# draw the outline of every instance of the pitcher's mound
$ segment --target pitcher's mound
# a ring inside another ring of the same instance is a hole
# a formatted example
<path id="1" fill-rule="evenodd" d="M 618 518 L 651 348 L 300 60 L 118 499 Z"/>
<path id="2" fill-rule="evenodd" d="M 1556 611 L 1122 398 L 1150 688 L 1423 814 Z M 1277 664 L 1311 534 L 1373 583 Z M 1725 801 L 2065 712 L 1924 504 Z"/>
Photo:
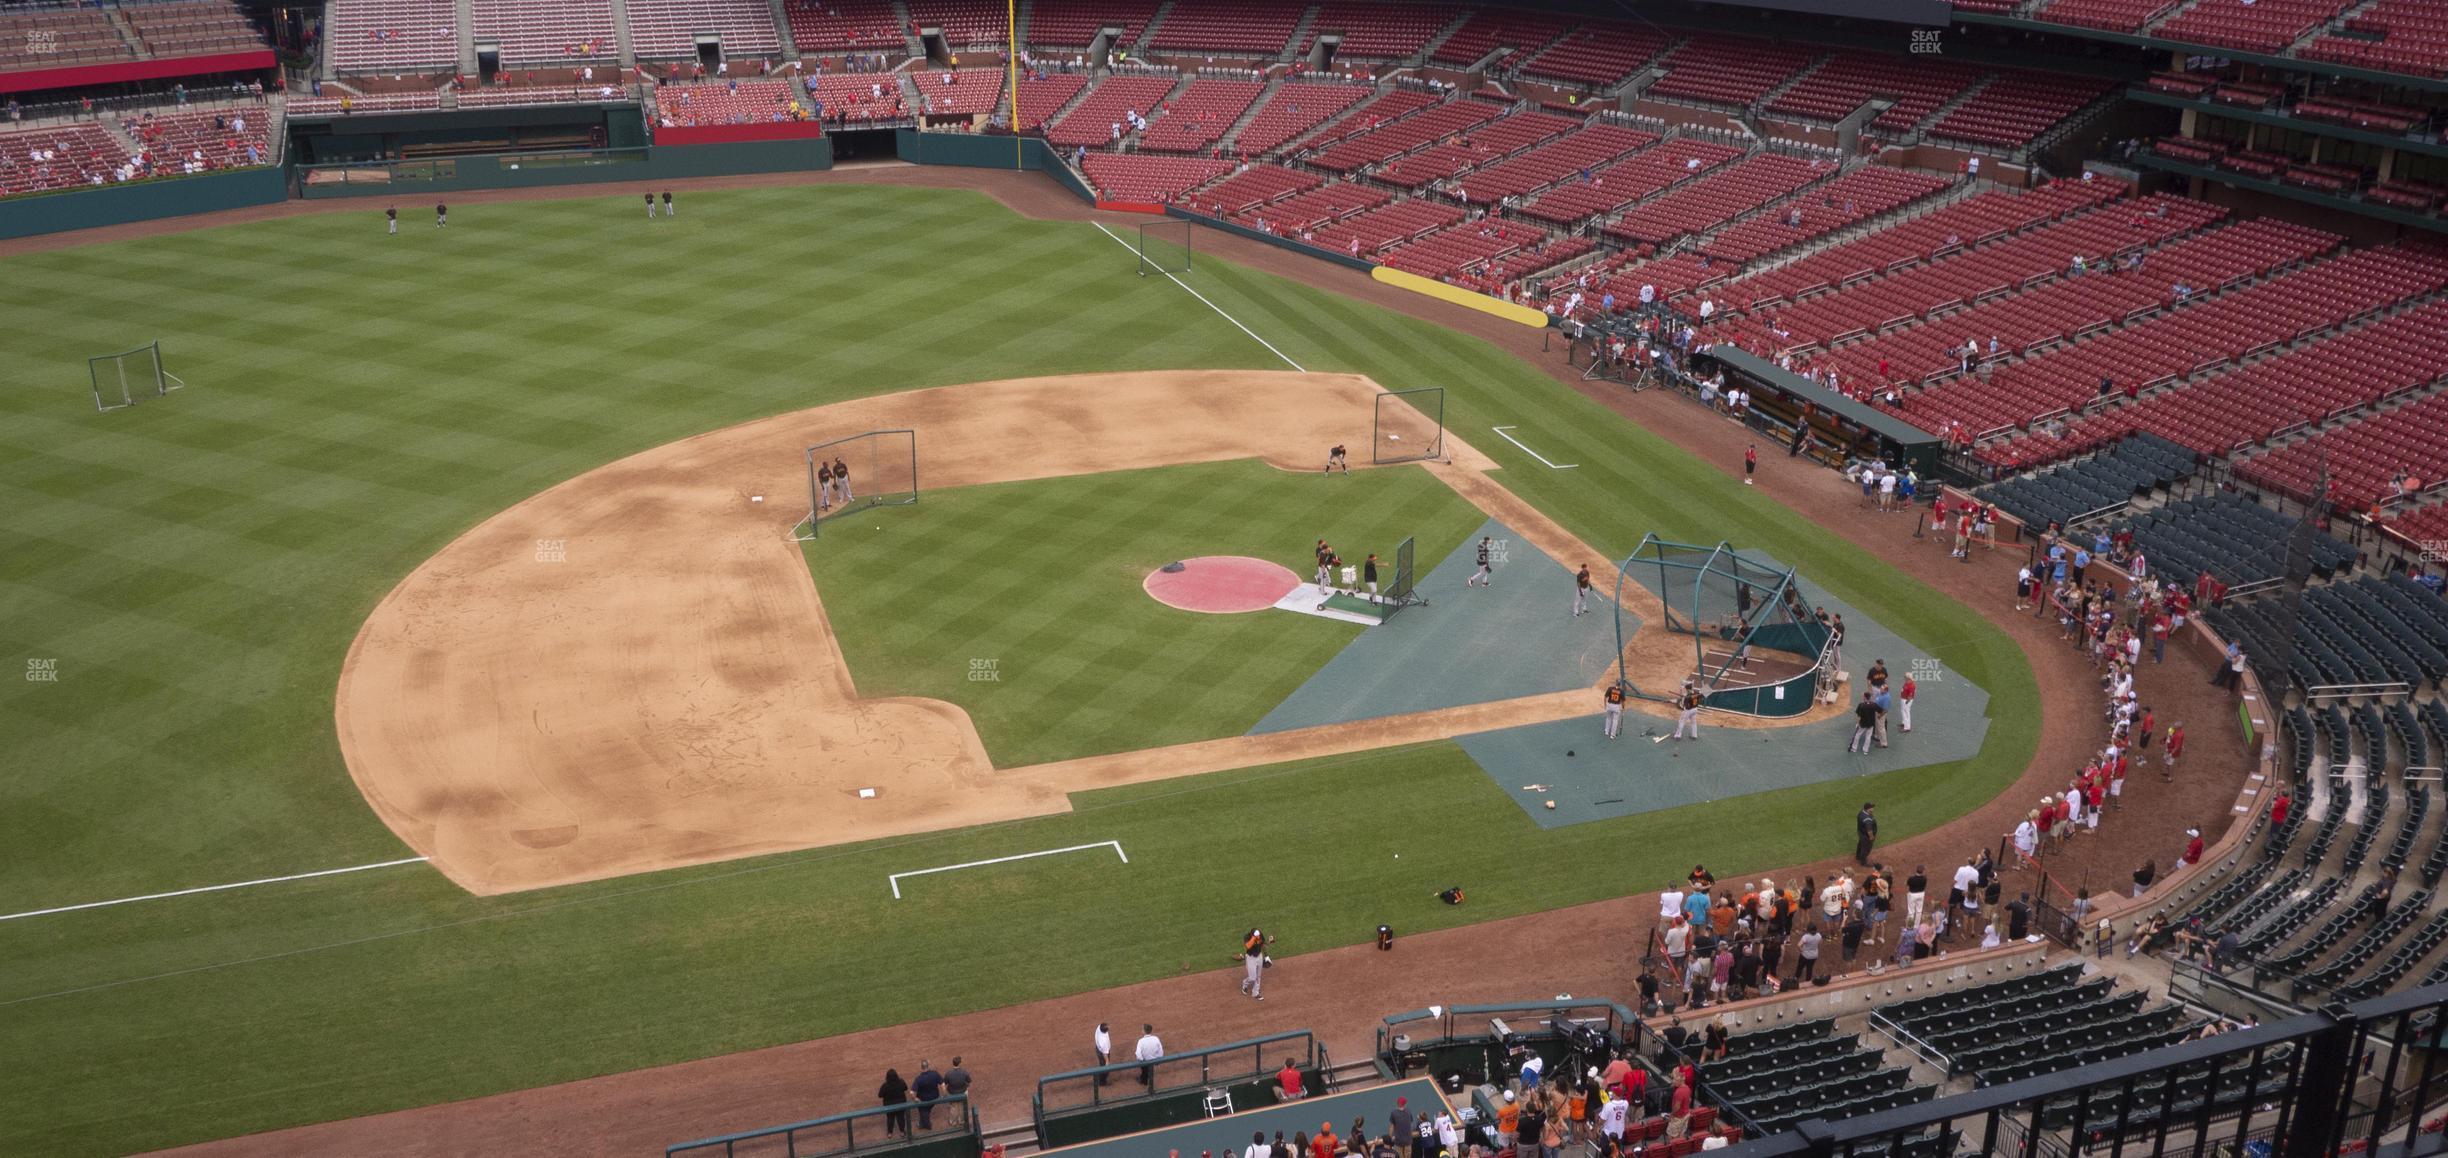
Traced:
<path id="1" fill-rule="evenodd" d="M 1193 611 L 1213 613 L 1251 612 L 1268 609 L 1301 583 L 1296 573 L 1281 565 L 1253 557 L 1217 556 L 1183 560 L 1180 571 L 1157 570 L 1150 573 L 1143 583 L 1148 594 L 1167 606 Z"/>

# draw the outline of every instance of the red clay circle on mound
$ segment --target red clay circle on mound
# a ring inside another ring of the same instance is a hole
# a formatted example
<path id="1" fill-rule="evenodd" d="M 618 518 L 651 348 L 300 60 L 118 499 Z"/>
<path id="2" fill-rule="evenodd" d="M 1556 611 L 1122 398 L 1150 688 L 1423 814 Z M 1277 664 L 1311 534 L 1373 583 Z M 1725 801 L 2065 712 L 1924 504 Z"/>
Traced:
<path id="1" fill-rule="evenodd" d="M 1144 581 L 1144 588 L 1153 598 L 1170 607 L 1209 613 L 1236 613 L 1268 609 L 1300 585 L 1301 579 L 1287 567 L 1261 559 L 1236 556 L 1212 556 L 1183 560 L 1184 569 L 1178 572 L 1152 571 Z"/>

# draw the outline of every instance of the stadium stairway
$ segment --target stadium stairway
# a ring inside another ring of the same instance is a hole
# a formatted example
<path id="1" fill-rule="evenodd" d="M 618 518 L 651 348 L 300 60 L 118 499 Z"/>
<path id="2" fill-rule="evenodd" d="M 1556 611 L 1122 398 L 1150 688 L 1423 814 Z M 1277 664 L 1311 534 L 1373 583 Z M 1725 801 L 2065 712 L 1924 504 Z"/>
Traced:
<path id="1" fill-rule="evenodd" d="M 1175 0 L 1164 0 L 1149 18 L 1138 39 L 1128 47 L 1133 56 L 1143 55 L 1153 41 L 1166 17 L 1169 16 L 1175 5 Z"/>
<path id="2" fill-rule="evenodd" d="M 1982 77 L 1917 121 L 1903 139 L 1904 144 L 1916 144 L 1926 140 L 1930 129 L 1968 103 L 1975 99 L 1996 80 L 1996 74 L 1992 73 Z"/>
<path id="3" fill-rule="evenodd" d="M 1270 73 L 1259 94 L 1235 119 L 1217 140 L 1216 145 L 1228 156 L 1233 154 L 1241 134 L 1266 106 L 1283 89 L 1285 82 L 1285 73 Z"/>
<path id="4" fill-rule="evenodd" d="M 1309 36 L 1318 16 L 1318 7 L 1314 3 L 1305 6 L 1284 46 L 1275 59 L 1279 63 L 1288 64 L 1295 60 L 1302 46 L 1308 42 Z"/>
<path id="5" fill-rule="evenodd" d="M 798 60 L 798 39 L 791 34 L 791 14 L 783 5 L 783 0 L 766 0 L 766 6 L 774 10 L 774 42 L 781 45 L 781 58 L 792 62 Z M 626 50 L 629 37 L 621 31 L 629 26 L 629 5 L 623 0 L 614 0 L 612 11 L 612 32 Z M 908 100 L 908 108 L 926 108 L 917 100 Z M 622 56 L 622 64 L 633 64 L 629 56 Z M 903 86 L 903 98 L 908 98 L 908 86 Z"/>
<path id="6" fill-rule="evenodd" d="M 1403 67 L 1418 68 L 1426 66 L 1435 52 L 1456 34 L 1471 18 L 1474 13 L 1473 9 L 1463 8 L 1444 26 L 1428 38 L 1419 51 L 1399 62 Z"/>

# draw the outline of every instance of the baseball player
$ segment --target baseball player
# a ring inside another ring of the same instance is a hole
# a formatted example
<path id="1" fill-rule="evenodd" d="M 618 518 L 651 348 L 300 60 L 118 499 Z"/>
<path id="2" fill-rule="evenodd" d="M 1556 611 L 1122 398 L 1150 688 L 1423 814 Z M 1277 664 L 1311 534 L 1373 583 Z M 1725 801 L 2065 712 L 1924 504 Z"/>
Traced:
<path id="1" fill-rule="evenodd" d="M 1578 617 L 1586 612 L 1586 600 L 1592 586 L 1590 567 L 1584 562 L 1576 573 L 1572 615 Z"/>
<path id="2" fill-rule="evenodd" d="M 443 203 L 437 203 L 436 210 L 436 228 L 447 227 L 447 206 Z"/>
<path id="3" fill-rule="evenodd" d="M 1678 702 L 1678 722 L 1673 738 L 1679 740 L 1686 738 L 1697 740 L 1700 736 L 1697 722 L 1702 698 L 1693 683 L 1687 679 Z"/>
<path id="4" fill-rule="evenodd" d="M 1483 537 L 1478 546 L 1476 556 L 1477 568 L 1473 575 L 1466 581 L 1466 586 L 1486 587 L 1492 585 L 1491 565 L 1492 537 Z"/>
<path id="5" fill-rule="evenodd" d="M 1378 555 L 1371 552 L 1364 561 L 1363 576 L 1372 604 L 1379 601 Z"/>
<path id="6" fill-rule="evenodd" d="M 1345 445 L 1337 444 L 1331 448 L 1323 473 L 1332 473 L 1339 467 L 1348 475 L 1348 465 Z"/>
<path id="7" fill-rule="evenodd" d="M 1609 685 L 1604 694 L 1604 736 L 1609 739 L 1617 738 L 1620 728 L 1620 720 L 1626 697 L 1620 682 Z"/>
<path id="8" fill-rule="evenodd" d="M 836 485 L 839 490 L 841 504 L 848 505 L 854 498 L 851 487 L 850 474 L 845 462 L 837 455 L 832 465 Z"/>
<path id="9" fill-rule="evenodd" d="M 386 209 L 387 233 L 391 235 L 396 235 L 398 231 L 398 209 L 394 206 Z"/>
<path id="10" fill-rule="evenodd" d="M 664 216 L 669 217 L 676 215 L 676 209 L 674 205 L 672 195 L 668 190 L 662 193 L 662 200 Z"/>
<path id="11" fill-rule="evenodd" d="M 1241 951 L 1245 969 L 1245 977 L 1240 986 L 1241 992 L 1258 1000 L 1264 1000 L 1261 992 L 1264 968 L 1267 962 L 1267 948 L 1274 938 L 1264 933 L 1262 929 L 1252 928 L 1245 936 Z"/>
<path id="12" fill-rule="evenodd" d="M 645 193 L 644 198 L 646 217 L 651 221 L 656 217 L 655 200 L 653 193 Z"/>
<path id="13" fill-rule="evenodd" d="M 829 510 L 832 504 L 833 487 L 833 472 L 830 464 L 819 462 L 817 471 L 818 493 L 818 508 L 820 512 Z"/>
<path id="14" fill-rule="evenodd" d="M 1322 591 L 1330 590 L 1330 582 L 1334 553 L 1328 544 L 1321 538 L 1316 549 L 1316 568 L 1314 582 Z"/>

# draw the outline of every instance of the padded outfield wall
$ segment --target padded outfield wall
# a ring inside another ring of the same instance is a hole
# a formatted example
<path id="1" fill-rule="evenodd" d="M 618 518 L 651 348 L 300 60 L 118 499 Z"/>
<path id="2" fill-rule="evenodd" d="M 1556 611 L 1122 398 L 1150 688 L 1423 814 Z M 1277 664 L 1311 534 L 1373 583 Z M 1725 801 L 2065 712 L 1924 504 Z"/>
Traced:
<path id="1" fill-rule="evenodd" d="M 287 177 L 282 167 L 262 168 L 92 188 L 0 200 L 0 240 L 280 203 L 287 198 Z"/>

